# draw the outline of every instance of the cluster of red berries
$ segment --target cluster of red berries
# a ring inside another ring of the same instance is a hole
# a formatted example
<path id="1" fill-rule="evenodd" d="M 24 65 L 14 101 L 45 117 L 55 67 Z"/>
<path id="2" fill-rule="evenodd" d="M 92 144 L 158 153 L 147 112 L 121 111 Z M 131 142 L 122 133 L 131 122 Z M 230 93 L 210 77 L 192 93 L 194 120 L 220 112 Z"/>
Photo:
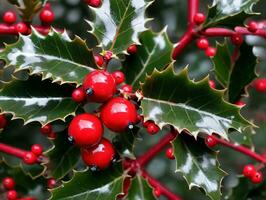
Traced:
<path id="1" fill-rule="evenodd" d="M 38 162 L 38 158 L 43 154 L 43 150 L 42 146 L 38 144 L 35 144 L 31 146 L 31 151 L 28 151 L 24 154 L 23 159 L 24 163 L 30 165 L 32 165 Z"/>
<path id="2" fill-rule="evenodd" d="M 6 177 L 2 179 L 2 184 L 7 191 L 6 196 L 7 200 L 17 200 L 18 195 L 15 189 L 15 186 L 16 184 L 13 178 L 7 177 Z"/>
<path id="3" fill-rule="evenodd" d="M 44 135 L 51 139 L 55 139 L 56 137 L 56 133 L 53 131 L 52 126 L 51 124 L 46 124 L 45 126 L 41 127 L 40 132 Z"/>
<path id="4" fill-rule="evenodd" d="M 254 165 L 248 164 L 249 165 L 245 165 L 243 169 L 243 175 L 251 180 L 252 183 L 256 183 L 257 184 L 262 182 L 263 180 L 263 174 L 259 171 L 257 171 Z"/>

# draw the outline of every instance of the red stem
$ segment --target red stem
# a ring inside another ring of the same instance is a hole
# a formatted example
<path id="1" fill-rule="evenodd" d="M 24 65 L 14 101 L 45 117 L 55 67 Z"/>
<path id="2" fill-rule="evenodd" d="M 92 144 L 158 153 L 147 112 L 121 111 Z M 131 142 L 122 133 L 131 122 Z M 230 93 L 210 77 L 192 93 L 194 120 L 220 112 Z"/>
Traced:
<path id="1" fill-rule="evenodd" d="M 212 136 L 218 141 L 218 143 L 222 145 L 230 148 L 234 150 L 242 153 L 260 162 L 266 163 L 266 157 L 263 156 L 258 154 L 255 152 L 251 150 L 250 149 L 240 145 L 231 143 L 231 142 L 225 140 L 217 137 L 216 136 Z"/>
<path id="2" fill-rule="evenodd" d="M 199 0 L 188 0 L 188 20 L 189 24 L 194 24 L 194 17 L 197 12 L 198 12 L 199 4 Z"/>
<path id="3" fill-rule="evenodd" d="M 173 131 L 169 133 L 164 137 L 155 145 L 151 148 L 144 154 L 138 158 L 137 157 L 136 163 L 138 163 L 138 165 L 142 167 L 144 166 L 151 160 L 161 151 L 162 151 L 165 146 L 169 145 L 170 142 L 176 137 L 178 133 L 175 131 Z"/>
<path id="4" fill-rule="evenodd" d="M 18 198 L 17 200 L 36 200 L 36 198 L 30 197 L 26 197 L 22 198 Z"/>
<path id="5" fill-rule="evenodd" d="M 155 188 L 160 190 L 162 194 L 170 200 L 182 200 L 181 197 L 180 197 L 173 193 L 167 188 L 163 185 L 157 180 L 151 176 L 143 169 L 142 170 L 142 176 L 146 179 L 147 179 L 151 186 Z"/>
<path id="6" fill-rule="evenodd" d="M 19 158 L 22 158 L 22 160 L 24 156 L 27 151 L 14 147 L 7 145 L 3 143 L 0 143 L 0 151 L 5 153 L 8 154 L 15 156 Z"/>

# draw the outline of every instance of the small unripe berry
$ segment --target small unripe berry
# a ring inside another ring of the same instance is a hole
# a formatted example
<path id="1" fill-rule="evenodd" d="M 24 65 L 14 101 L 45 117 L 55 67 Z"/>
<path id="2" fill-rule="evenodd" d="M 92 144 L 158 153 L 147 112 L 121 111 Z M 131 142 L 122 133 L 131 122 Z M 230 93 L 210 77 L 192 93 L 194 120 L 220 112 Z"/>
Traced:
<path id="1" fill-rule="evenodd" d="M 3 17 L 3 21 L 8 24 L 12 24 L 16 22 L 16 17 L 17 19 L 16 14 L 16 13 L 12 11 L 8 11 L 4 13 Z"/>
<path id="2" fill-rule="evenodd" d="M 42 155 L 43 151 L 43 150 L 42 146 L 38 144 L 34 144 L 33 146 L 32 144 L 31 151 L 31 152 L 35 154 L 37 156 L 38 156 Z"/>
<path id="3" fill-rule="evenodd" d="M 133 44 L 129 46 L 127 50 L 128 53 L 132 55 L 136 54 L 137 52 L 137 45 L 135 44 Z"/>
<path id="4" fill-rule="evenodd" d="M 205 51 L 206 56 L 210 57 L 214 57 L 216 54 L 216 48 L 212 47 L 208 47 Z"/>
<path id="5" fill-rule="evenodd" d="M 112 73 L 113 78 L 114 78 L 117 85 L 123 83 L 125 79 L 125 76 L 123 72 L 119 71 L 114 71 L 116 72 Z"/>
<path id="6" fill-rule="evenodd" d="M 211 135 L 209 135 L 205 138 L 205 142 L 207 146 L 211 148 L 217 145 L 218 142 L 216 138 Z"/>
<path id="7" fill-rule="evenodd" d="M 126 84 L 122 86 L 121 87 L 122 93 L 132 93 L 133 91 L 132 87 L 130 85 Z"/>
<path id="8" fill-rule="evenodd" d="M 6 118 L 4 114 L 1 114 L 0 117 L 0 129 L 2 129 L 6 127 L 7 123 L 7 122 Z"/>
<path id="9" fill-rule="evenodd" d="M 23 160 L 25 164 L 31 165 L 36 163 L 37 162 L 37 158 L 35 154 L 31 152 L 26 152 L 24 155 Z"/>
<path id="10" fill-rule="evenodd" d="M 54 12 L 52 10 L 48 9 L 43 9 L 40 13 L 39 17 L 40 17 L 41 22 L 45 24 L 50 24 L 54 21 L 55 15 L 54 17 Z"/>
<path id="11" fill-rule="evenodd" d="M 203 50 L 208 48 L 209 47 L 209 43 L 207 39 L 205 38 L 199 38 L 197 41 L 197 45 L 199 49 L 203 49 Z"/>
<path id="12" fill-rule="evenodd" d="M 5 189 L 10 190 L 14 189 L 15 185 L 16 185 L 14 179 L 9 177 L 5 177 L 2 181 L 2 183 L 5 188 Z"/>
<path id="13" fill-rule="evenodd" d="M 242 35 L 238 34 L 235 34 L 231 36 L 231 40 L 234 45 L 239 46 L 243 43 L 243 39 Z"/>
<path id="14" fill-rule="evenodd" d="M 253 84 L 257 92 L 266 92 L 266 78 L 258 78 L 260 79 L 256 79 L 254 82 L 254 84 Z"/>
<path id="15" fill-rule="evenodd" d="M 77 88 L 72 92 L 72 100 L 78 103 L 79 103 L 83 102 L 86 98 L 86 94 L 83 88 L 81 87 Z"/>
<path id="16" fill-rule="evenodd" d="M 211 88 L 215 89 L 216 88 L 216 84 L 213 80 L 209 80 L 209 84 Z"/>
<path id="17" fill-rule="evenodd" d="M 160 129 L 159 126 L 157 126 L 154 122 L 150 122 L 147 127 L 147 132 L 152 135 L 153 135 L 159 132 Z"/>
<path id="18" fill-rule="evenodd" d="M 172 160 L 175 159 L 174 152 L 173 148 L 171 147 L 167 149 L 165 153 L 166 157 Z"/>
<path id="19" fill-rule="evenodd" d="M 203 13 L 196 13 L 194 17 L 194 20 L 195 24 L 200 25 L 204 22 L 206 17 L 205 16 Z"/>
<path id="20" fill-rule="evenodd" d="M 252 21 L 250 21 L 247 26 L 248 31 L 249 31 L 253 33 L 255 33 L 256 32 L 258 28 L 258 24 L 256 22 Z"/>
<path id="21" fill-rule="evenodd" d="M 28 29 L 27 25 L 23 22 L 18 22 L 20 23 L 17 23 L 15 27 L 17 32 L 23 34 L 27 34 L 28 33 Z"/>
<path id="22" fill-rule="evenodd" d="M 257 184 L 262 182 L 263 180 L 263 174 L 260 172 L 258 171 L 254 173 L 250 178 L 252 182 L 253 183 Z"/>
<path id="23" fill-rule="evenodd" d="M 86 0 L 86 3 L 90 6 L 97 8 L 101 6 L 102 2 L 102 0 Z"/>
<path id="24" fill-rule="evenodd" d="M 50 124 L 46 124 L 45 126 L 41 127 L 40 132 L 45 135 L 47 135 L 52 132 L 52 125 Z"/>
<path id="25" fill-rule="evenodd" d="M 96 64 L 98 64 L 96 65 L 100 67 L 104 64 L 104 60 L 103 56 L 102 56 L 98 54 L 96 55 L 94 55 L 94 59 Z"/>
<path id="26" fill-rule="evenodd" d="M 253 176 L 256 172 L 255 166 L 250 164 L 246 165 L 245 165 L 243 169 L 243 172 L 242 172 L 245 177 L 249 178 L 253 177 Z"/>
<path id="27" fill-rule="evenodd" d="M 52 178 L 51 178 L 47 180 L 47 185 L 49 189 L 53 189 L 56 185 L 56 179 Z"/>
<path id="28" fill-rule="evenodd" d="M 16 191 L 14 190 L 9 190 L 6 195 L 7 196 L 7 200 L 16 200 L 18 195 Z"/>

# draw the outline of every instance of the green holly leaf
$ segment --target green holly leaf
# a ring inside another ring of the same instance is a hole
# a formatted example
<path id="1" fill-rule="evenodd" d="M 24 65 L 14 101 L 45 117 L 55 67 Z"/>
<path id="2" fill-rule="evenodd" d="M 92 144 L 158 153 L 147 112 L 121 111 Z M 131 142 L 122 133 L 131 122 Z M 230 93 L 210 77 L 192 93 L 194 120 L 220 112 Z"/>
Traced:
<path id="1" fill-rule="evenodd" d="M 156 199 L 153 194 L 153 191 L 151 187 L 148 183 L 147 180 L 143 179 L 140 175 L 136 175 L 136 177 L 132 180 L 131 185 L 129 189 L 128 194 L 126 198 L 126 200 L 134 200 L 138 199 L 145 200 L 154 200 Z"/>
<path id="2" fill-rule="evenodd" d="M 239 132 L 235 131 L 231 133 L 230 134 L 229 139 L 230 137 L 230 141 L 234 141 L 235 143 L 240 144 L 246 146 L 250 147 L 248 148 L 252 148 L 254 147 L 252 137 L 253 134 L 255 134 L 255 130 L 254 132 L 253 128 L 249 128 L 245 129 L 242 133 L 241 135 Z"/>
<path id="3" fill-rule="evenodd" d="M 240 177 L 242 178 L 237 178 L 237 185 L 236 185 L 232 188 L 231 189 L 228 194 L 225 195 L 224 199 L 232 200 L 241 199 L 248 199 L 248 194 L 250 190 L 250 180 L 249 180 L 245 177 Z"/>
<path id="4" fill-rule="evenodd" d="M 168 37 L 165 28 L 161 32 L 155 33 L 149 30 L 144 32 L 140 36 L 141 46 L 138 46 L 138 50 L 136 55 L 128 55 L 123 65 L 122 70 L 126 76 L 126 83 L 131 85 L 135 90 L 139 88 L 141 82 L 145 80 L 146 75 L 151 73 L 155 67 L 159 70 L 161 70 L 170 63 L 172 62 L 171 54 L 172 56 L 173 45 L 170 41 Z"/>
<path id="5" fill-rule="evenodd" d="M 189 81 L 187 67 L 178 74 L 175 73 L 173 63 L 164 70 L 160 72 L 155 69 L 151 76 L 147 77 L 142 87 L 143 97 L 141 105 L 145 120 L 152 120 L 162 128 L 163 126 L 168 124 L 172 125 L 180 132 L 185 129 L 189 131 L 195 138 L 199 132 L 204 132 L 211 134 L 214 132 L 220 135 L 224 138 L 228 139 L 227 132 L 229 128 L 232 128 L 241 131 L 247 127 L 251 126 L 251 123 L 245 120 L 239 113 L 239 108 L 224 101 L 222 97 L 224 92 L 211 89 L 208 82 L 208 77 L 198 82 Z"/>
<path id="6" fill-rule="evenodd" d="M 16 43 L 10 45 L 6 45 L 5 49 L 0 54 L 0 58 L 6 61 L 7 65 L 15 66 L 17 71 L 29 69 L 31 75 L 34 74 L 41 74 L 44 79 L 51 79 L 55 82 L 64 83 L 74 83 L 78 85 L 82 84 L 82 81 L 85 75 L 96 68 L 94 61 L 92 50 L 88 49 L 84 41 L 77 37 L 73 40 L 70 39 L 66 32 L 60 34 L 53 30 L 46 36 L 42 36 L 33 30 L 32 34 L 28 36 L 21 35 L 19 39 Z"/>
<path id="7" fill-rule="evenodd" d="M 51 176 L 57 179 L 60 179 L 73 170 L 73 169 L 77 164 L 79 160 L 80 156 L 80 149 L 76 146 L 72 144 L 68 141 L 68 136 L 67 131 L 63 131 L 65 132 L 58 133 L 56 138 L 54 142 L 53 141 L 54 146 L 47 152 L 45 154 L 49 159 L 49 163 L 46 164 Z"/>
<path id="8" fill-rule="evenodd" d="M 257 76 L 255 72 L 255 68 L 257 63 L 257 59 L 255 55 L 254 55 L 252 51 L 253 47 L 248 45 L 245 43 L 243 43 L 240 48 L 240 55 L 238 59 L 236 61 L 232 70 L 230 74 L 230 79 L 228 87 L 228 91 L 229 101 L 233 103 L 237 101 L 238 101 L 242 94 L 246 94 L 246 86 L 252 82 Z"/>
<path id="9" fill-rule="evenodd" d="M 85 200 L 97 199 L 106 200 L 115 200 L 117 195 L 121 193 L 123 185 L 123 180 L 125 176 L 123 174 L 122 167 L 119 163 L 115 166 L 112 166 L 102 171 L 96 172 L 92 172 L 88 170 L 78 172 L 74 172 L 73 178 L 69 181 L 63 183 L 63 185 L 53 190 L 52 191 L 52 196 L 49 200 L 64 200 L 62 199 L 76 200 L 80 199 Z"/>
<path id="10" fill-rule="evenodd" d="M 146 30 L 145 23 L 148 21 L 145 16 L 145 9 L 152 3 L 146 0 L 137 1 L 131 0 L 104 0 L 100 8 L 91 8 L 91 10 L 95 16 L 95 18 L 92 22 L 88 22 L 93 30 L 89 31 L 96 37 L 100 45 L 105 50 L 109 50 L 116 54 L 126 53 L 127 48 L 134 43 L 139 43 L 138 38 L 140 33 Z"/>
<path id="11" fill-rule="evenodd" d="M 66 85 L 62 85 L 52 84 L 49 80 L 42 81 L 38 78 L 34 77 L 26 81 L 15 80 L 5 85 L 3 89 L 0 92 L 0 110 L 4 113 L 11 113 L 13 116 L 13 118 L 18 118 L 23 119 L 26 124 L 35 121 L 39 122 L 43 125 L 49 123 L 58 119 L 65 120 L 66 116 L 74 115 L 78 105 L 72 101 L 71 96 L 71 92 L 73 88 Z"/>
<path id="12" fill-rule="evenodd" d="M 175 139 L 172 143 L 174 149 L 174 153 L 176 162 L 176 171 L 181 173 L 186 180 L 189 185 L 190 190 L 194 186 L 202 188 L 205 192 L 207 196 L 208 196 L 212 199 L 216 200 L 220 199 L 221 193 L 220 188 L 221 190 L 221 182 L 226 173 L 219 168 L 219 164 L 217 160 L 217 153 L 209 149 L 205 144 L 203 139 L 199 139 L 196 141 L 193 137 L 186 135 L 180 134 L 177 139 Z"/>
<path id="13" fill-rule="evenodd" d="M 229 0 L 222 1 L 216 0 L 214 0 L 213 6 L 209 7 L 207 18 L 204 24 L 204 28 L 222 26 L 233 28 L 236 26 L 240 26 L 244 24 L 243 23 L 247 18 L 258 14 L 258 13 L 253 12 L 253 8 L 256 3 L 260 1 L 258 0 L 244 0 L 240 2 L 239 1 Z"/>

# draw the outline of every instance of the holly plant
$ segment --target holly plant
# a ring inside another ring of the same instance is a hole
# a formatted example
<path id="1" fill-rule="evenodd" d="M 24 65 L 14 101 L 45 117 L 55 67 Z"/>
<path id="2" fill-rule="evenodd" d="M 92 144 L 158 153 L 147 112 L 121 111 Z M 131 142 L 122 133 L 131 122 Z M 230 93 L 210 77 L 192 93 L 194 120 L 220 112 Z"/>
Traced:
<path id="1" fill-rule="evenodd" d="M 266 75 L 265 71 L 266 23 L 256 9 L 263 4 L 258 0 L 215 0 L 209 3 L 196 0 L 179 1 L 123 0 L 88 0 L 79 2 L 81 10 L 89 14 L 78 22 L 78 28 L 71 29 L 71 25 L 59 28 L 63 23 L 58 5 L 65 2 L 48 2 L 44 0 L 9 0 L 3 3 L 3 9 L 10 8 L 4 11 L 0 25 L 0 112 L 0 199 L 15 200 L 88 200 L 99 199 L 103 200 L 206 199 L 218 200 L 223 199 L 242 200 L 251 199 L 266 200 L 266 183 L 264 179 L 266 158 L 265 139 L 266 118 L 265 111 Z M 167 13 L 170 8 L 180 7 L 176 17 L 168 17 L 168 22 L 162 19 L 161 10 Z M 173 27 L 176 19 L 186 22 L 182 36 L 178 27 Z M 79 36 L 74 32 L 82 28 L 83 35 Z M 69 10 L 68 14 L 69 20 L 74 15 Z M 187 20 L 182 19 L 183 13 L 187 16 Z"/>

